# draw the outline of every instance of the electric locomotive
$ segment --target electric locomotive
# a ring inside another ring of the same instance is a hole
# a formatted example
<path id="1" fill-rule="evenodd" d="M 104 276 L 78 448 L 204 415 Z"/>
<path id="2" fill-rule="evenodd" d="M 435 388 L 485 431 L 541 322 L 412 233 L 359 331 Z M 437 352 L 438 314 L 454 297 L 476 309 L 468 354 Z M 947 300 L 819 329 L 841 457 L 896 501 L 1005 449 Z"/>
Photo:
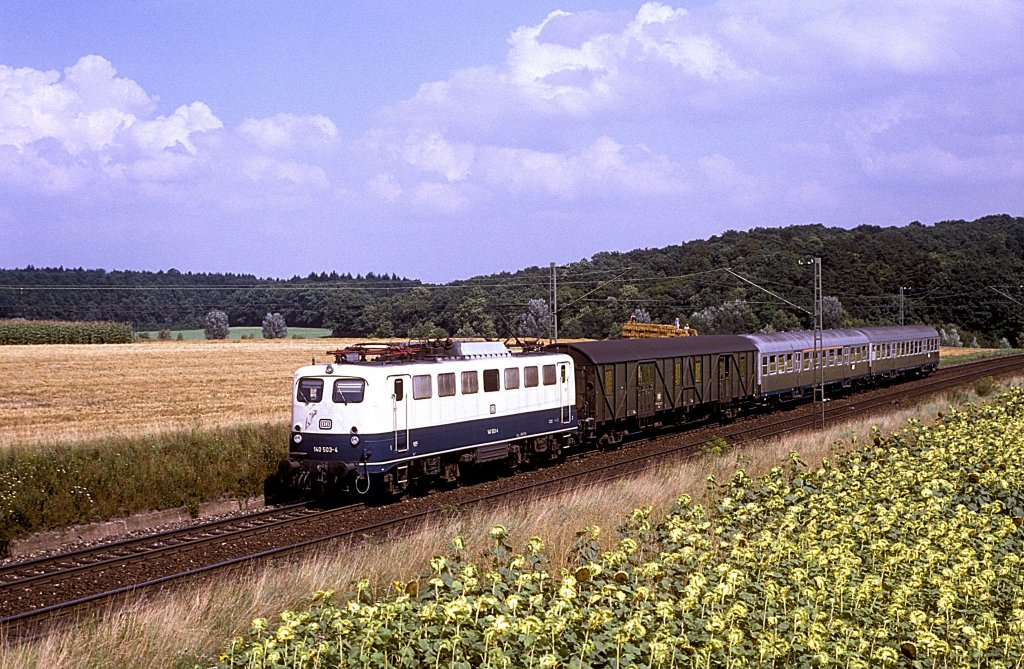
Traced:
<path id="1" fill-rule="evenodd" d="M 555 459 L 576 442 L 577 425 L 575 380 L 570 356 L 546 352 L 513 354 L 502 342 L 443 342 L 399 345 L 361 345 L 334 352 L 334 363 L 306 365 L 295 372 L 293 380 L 290 453 L 264 485 L 267 504 L 302 496 L 327 498 L 343 493 L 384 498 L 398 495 L 417 485 L 458 481 L 466 469 L 493 462 L 511 470 L 523 463 Z"/>

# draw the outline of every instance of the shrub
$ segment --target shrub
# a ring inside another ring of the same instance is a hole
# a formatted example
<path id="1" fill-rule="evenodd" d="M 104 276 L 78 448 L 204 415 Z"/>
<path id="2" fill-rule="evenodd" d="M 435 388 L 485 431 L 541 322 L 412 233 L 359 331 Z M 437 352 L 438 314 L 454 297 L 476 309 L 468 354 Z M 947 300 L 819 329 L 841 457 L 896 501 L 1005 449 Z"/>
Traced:
<path id="1" fill-rule="evenodd" d="M 286 338 L 288 331 L 285 319 L 280 313 L 267 313 L 262 322 L 262 335 L 264 339 L 269 339 Z"/>
<path id="2" fill-rule="evenodd" d="M 166 341 L 171 339 L 171 333 L 169 329 L 164 328 L 159 331 L 158 335 L 158 339 Z"/>
<path id="3" fill-rule="evenodd" d="M 80 322 L 56 321 L 0 320 L 0 344 L 84 344 L 129 343 L 135 340 L 135 335 L 130 324 L 99 321 Z"/>
<path id="4" fill-rule="evenodd" d="M 212 310 L 207 314 L 205 324 L 204 331 L 206 339 L 226 339 L 229 334 L 229 327 L 228 318 L 225 312 L 218 310 Z"/>

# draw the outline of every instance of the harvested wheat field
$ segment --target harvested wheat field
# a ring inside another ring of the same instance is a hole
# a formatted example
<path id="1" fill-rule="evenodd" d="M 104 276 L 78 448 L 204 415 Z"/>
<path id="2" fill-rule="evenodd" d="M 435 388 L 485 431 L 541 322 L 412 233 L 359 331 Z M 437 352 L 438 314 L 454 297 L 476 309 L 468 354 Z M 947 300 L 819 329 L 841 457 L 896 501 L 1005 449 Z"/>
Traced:
<path id="1" fill-rule="evenodd" d="M 148 342 L 107 345 L 39 345 L 0 346 L 0 447 L 27 442 L 88 440 L 112 434 L 135 436 L 191 428 L 229 425 L 250 421 L 287 421 L 289 417 L 291 376 L 295 369 L 315 358 L 329 362 L 327 351 L 345 346 L 356 340 L 287 340 Z"/>

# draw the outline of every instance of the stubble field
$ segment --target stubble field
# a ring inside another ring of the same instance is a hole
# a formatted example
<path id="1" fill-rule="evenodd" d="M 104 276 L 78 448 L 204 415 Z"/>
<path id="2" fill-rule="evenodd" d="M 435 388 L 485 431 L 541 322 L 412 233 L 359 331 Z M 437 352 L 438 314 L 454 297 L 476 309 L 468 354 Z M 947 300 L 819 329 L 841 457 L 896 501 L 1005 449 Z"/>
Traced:
<path id="1" fill-rule="evenodd" d="M 347 346 L 353 339 L 145 342 L 115 345 L 0 346 L 0 447 L 27 443 L 84 441 L 107 436 L 142 436 L 198 427 L 224 427 L 249 422 L 288 421 L 291 378 L 295 369 L 315 357 L 320 361 L 330 361 L 327 351 Z"/>

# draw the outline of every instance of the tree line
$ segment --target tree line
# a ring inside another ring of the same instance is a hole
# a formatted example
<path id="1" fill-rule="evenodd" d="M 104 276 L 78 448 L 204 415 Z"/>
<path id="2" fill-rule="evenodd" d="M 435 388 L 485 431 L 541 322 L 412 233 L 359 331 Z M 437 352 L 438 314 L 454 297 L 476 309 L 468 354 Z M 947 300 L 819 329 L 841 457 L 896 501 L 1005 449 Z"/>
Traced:
<path id="1" fill-rule="evenodd" d="M 884 228 L 867 224 L 851 229 L 810 225 L 731 231 L 705 239 L 662 248 L 603 253 L 557 267 L 558 332 L 561 337 L 603 338 L 613 336 L 630 316 L 661 323 L 685 322 L 703 333 L 786 330 L 811 327 L 814 295 L 812 268 L 801 261 L 821 257 L 825 326 L 883 325 L 904 322 L 930 324 L 958 334 L 964 343 L 1024 345 L 1024 219 L 1001 214 L 972 221 L 949 221 Z M 423 337 L 546 335 L 552 330 L 549 267 L 534 267 L 435 286 L 392 274 L 355 276 L 337 271 L 287 279 L 260 279 L 250 275 L 29 268 L 0 271 L 0 317 L 129 321 L 136 329 L 199 328 L 210 310 L 225 311 L 232 326 L 259 326 L 268 313 L 280 313 L 290 327 L 330 327 L 336 336 Z"/>

